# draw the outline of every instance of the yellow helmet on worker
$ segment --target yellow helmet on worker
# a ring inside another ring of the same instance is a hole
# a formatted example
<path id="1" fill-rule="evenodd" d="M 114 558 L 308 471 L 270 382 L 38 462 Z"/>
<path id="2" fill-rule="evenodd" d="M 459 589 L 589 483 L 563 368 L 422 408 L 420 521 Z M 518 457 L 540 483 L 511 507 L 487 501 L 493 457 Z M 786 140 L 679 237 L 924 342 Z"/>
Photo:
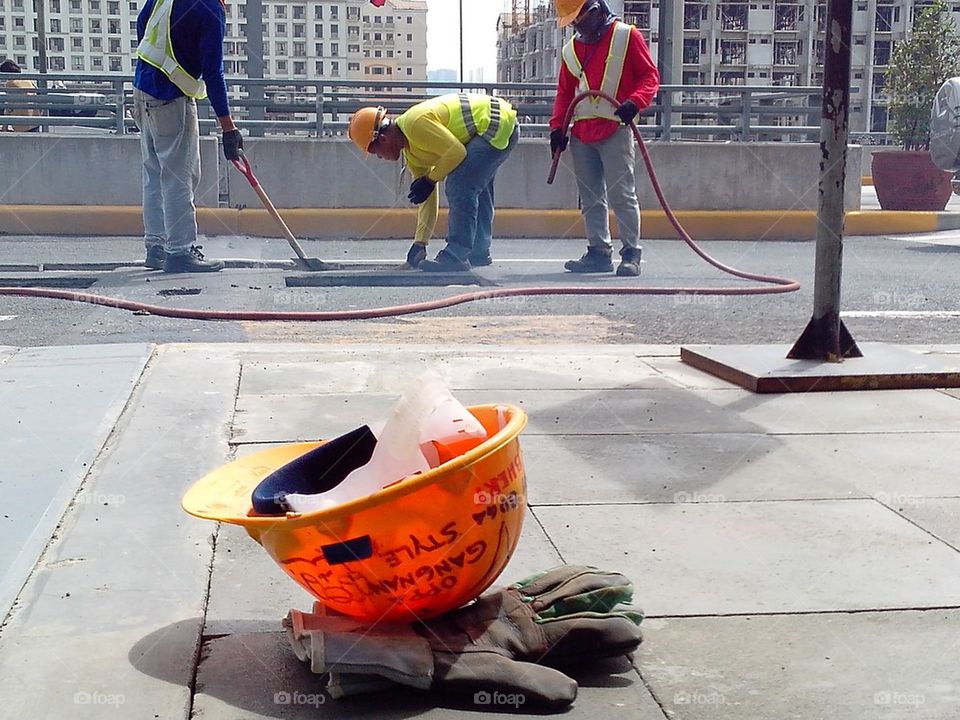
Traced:
<path id="1" fill-rule="evenodd" d="M 591 0 L 555 0 L 559 28 L 565 27 L 571 24 L 578 16 L 583 8 Z"/>
<path id="2" fill-rule="evenodd" d="M 381 106 L 375 107 L 364 107 L 355 112 L 350 119 L 348 127 L 348 134 L 350 138 L 365 154 L 369 154 L 370 145 L 377 139 L 382 128 L 386 114 L 385 108 Z"/>

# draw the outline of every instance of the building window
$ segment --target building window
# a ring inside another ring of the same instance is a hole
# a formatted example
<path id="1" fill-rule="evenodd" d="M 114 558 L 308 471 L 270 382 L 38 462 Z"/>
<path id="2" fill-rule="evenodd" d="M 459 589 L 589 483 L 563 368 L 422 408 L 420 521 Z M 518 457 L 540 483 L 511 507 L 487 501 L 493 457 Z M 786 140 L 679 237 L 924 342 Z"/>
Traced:
<path id="1" fill-rule="evenodd" d="M 275 5 L 275 18 L 286 18 L 286 5 Z"/>
<path id="2" fill-rule="evenodd" d="M 323 43 L 315 43 L 315 54 L 319 57 L 324 57 L 324 47 Z"/>
<path id="3" fill-rule="evenodd" d="M 324 37 L 323 26 L 322 24 L 316 24 L 315 27 L 315 37 L 319 38 L 323 38 Z"/>
<path id="4" fill-rule="evenodd" d="M 122 58 L 118 57 L 111 57 L 109 60 L 109 70 L 112 72 L 120 72 L 122 69 Z"/>
<path id="5" fill-rule="evenodd" d="M 302 61 L 295 61 L 293 64 L 293 75 L 306 75 L 306 63 Z"/>
<path id="6" fill-rule="evenodd" d="M 110 0 L 107 4 L 108 11 L 108 15 L 113 16 L 119 16 L 120 13 L 119 8 L 119 0 Z"/>
<path id="7" fill-rule="evenodd" d="M 74 71 L 84 71 L 85 67 L 84 58 L 81 56 L 72 56 L 71 61 L 71 69 Z"/>
<path id="8" fill-rule="evenodd" d="M 315 61 L 315 71 L 316 75 L 320 76 L 324 76 L 324 61 Z"/>
<path id="9" fill-rule="evenodd" d="M 287 64 L 286 60 L 277 60 L 277 73 L 287 73 Z"/>
<path id="10" fill-rule="evenodd" d="M 359 71 L 360 69 L 360 64 L 357 62 L 351 62 L 349 63 L 348 64 L 348 71 Z"/>
<path id="11" fill-rule="evenodd" d="M 323 6 L 318 4 L 315 8 L 315 19 L 319 19 L 317 20 L 323 19 Z"/>

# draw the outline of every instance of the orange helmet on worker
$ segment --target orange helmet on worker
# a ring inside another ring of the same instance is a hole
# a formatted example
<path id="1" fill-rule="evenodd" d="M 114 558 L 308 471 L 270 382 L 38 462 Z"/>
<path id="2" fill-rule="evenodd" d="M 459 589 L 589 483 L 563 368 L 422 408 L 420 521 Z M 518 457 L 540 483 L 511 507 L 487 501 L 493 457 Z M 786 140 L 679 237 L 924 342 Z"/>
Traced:
<path id="1" fill-rule="evenodd" d="M 378 138 L 386 116 L 386 110 L 381 106 L 376 107 L 365 107 L 358 110 L 350 119 L 348 129 L 348 134 L 351 140 L 367 155 L 370 151 L 370 147 Z"/>

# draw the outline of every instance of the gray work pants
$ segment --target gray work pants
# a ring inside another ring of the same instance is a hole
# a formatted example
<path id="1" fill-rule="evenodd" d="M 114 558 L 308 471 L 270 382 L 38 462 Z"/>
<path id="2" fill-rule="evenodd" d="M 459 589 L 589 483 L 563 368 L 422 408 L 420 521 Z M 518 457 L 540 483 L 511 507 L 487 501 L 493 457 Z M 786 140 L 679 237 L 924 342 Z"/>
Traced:
<path id="1" fill-rule="evenodd" d="M 571 146 L 575 174 L 581 201 L 583 217 L 589 246 L 611 249 L 608 202 L 618 222 L 619 235 L 624 248 L 638 248 L 640 235 L 640 210 L 636 192 L 634 172 L 635 150 L 632 133 L 626 125 L 618 129 L 614 135 L 600 142 L 586 144 L 572 137 Z"/>
<path id="2" fill-rule="evenodd" d="M 161 246 L 170 254 L 186 254 L 197 239 L 196 207 L 193 200 L 200 181 L 199 128 L 196 102 L 192 99 L 182 96 L 170 101 L 159 100 L 135 88 L 134 95 L 134 119 L 139 127 L 143 166 L 142 171 L 144 240 L 146 247 Z"/>

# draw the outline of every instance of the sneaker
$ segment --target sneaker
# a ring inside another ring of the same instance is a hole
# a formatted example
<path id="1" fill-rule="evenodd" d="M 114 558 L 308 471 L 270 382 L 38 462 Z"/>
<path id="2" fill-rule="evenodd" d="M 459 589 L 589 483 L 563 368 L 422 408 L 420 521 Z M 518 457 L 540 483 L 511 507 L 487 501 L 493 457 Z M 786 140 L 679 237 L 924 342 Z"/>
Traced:
<path id="1" fill-rule="evenodd" d="M 621 252 L 621 261 L 616 271 L 616 276 L 627 277 L 635 277 L 640 275 L 641 252 L 641 248 L 624 248 Z"/>
<path id="2" fill-rule="evenodd" d="M 146 258 L 143 265 L 148 269 L 157 270 L 163 270 L 166 256 L 163 246 L 159 245 L 152 245 L 146 248 Z"/>
<path id="3" fill-rule="evenodd" d="M 471 270 L 469 262 L 461 261 L 444 250 L 438 253 L 434 260 L 423 260 L 419 265 L 420 270 L 428 272 L 462 272 Z"/>
<path id="4" fill-rule="evenodd" d="M 224 262 L 220 260 L 205 260 L 201 250 L 203 246 L 191 246 L 188 252 L 179 254 L 167 254 L 163 267 L 165 273 L 214 272 L 224 269 Z"/>
<path id="5" fill-rule="evenodd" d="M 586 253 L 578 260 L 567 261 L 564 266 L 566 270 L 575 273 L 597 273 L 612 272 L 614 268 L 611 260 L 612 254 L 611 249 L 589 246 Z"/>
<path id="6" fill-rule="evenodd" d="M 410 267 L 415 268 L 419 267 L 420 263 L 426 258 L 427 250 L 427 245 L 420 243 L 413 243 L 409 249 L 406 258 L 406 262 Z"/>
<path id="7" fill-rule="evenodd" d="M 491 256 L 487 254 L 483 256 L 469 256 L 469 262 L 472 267 L 476 267 L 487 266 L 491 265 L 493 261 Z"/>

